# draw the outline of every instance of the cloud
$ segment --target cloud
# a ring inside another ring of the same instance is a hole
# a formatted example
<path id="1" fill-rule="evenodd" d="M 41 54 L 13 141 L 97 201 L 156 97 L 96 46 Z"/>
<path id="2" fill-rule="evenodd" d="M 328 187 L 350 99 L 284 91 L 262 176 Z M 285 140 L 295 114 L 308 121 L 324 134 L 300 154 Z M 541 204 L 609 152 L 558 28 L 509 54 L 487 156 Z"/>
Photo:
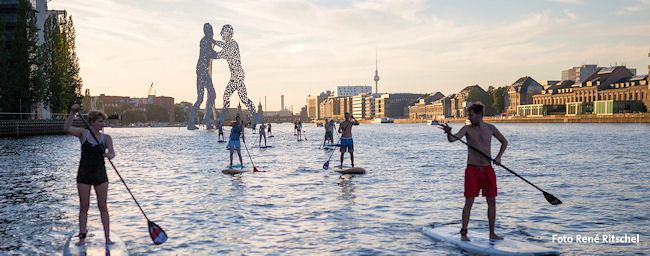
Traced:
<path id="1" fill-rule="evenodd" d="M 548 0 L 546 1 L 553 2 L 563 3 L 572 4 L 581 4 L 584 2 L 581 0 Z"/>
<path id="2" fill-rule="evenodd" d="M 636 5 L 628 6 L 624 7 L 623 9 L 616 12 L 617 14 L 621 15 L 629 13 L 632 13 L 644 10 L 646 10 L 650 9 L 650 0 L 636 0 L 634 1 L 638 3 Z"/>

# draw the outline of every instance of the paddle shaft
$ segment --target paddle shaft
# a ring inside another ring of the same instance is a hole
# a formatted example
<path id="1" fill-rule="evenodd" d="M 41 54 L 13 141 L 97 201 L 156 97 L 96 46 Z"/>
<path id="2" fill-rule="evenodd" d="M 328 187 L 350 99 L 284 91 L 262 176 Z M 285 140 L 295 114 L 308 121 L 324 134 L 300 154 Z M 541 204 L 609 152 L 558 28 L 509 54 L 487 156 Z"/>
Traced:
<path id="1" fill-rule="evenodd" d="M 253 168 L 256 169 L 256 168 L 253 161 L 248 149 L 246 144 L 245 141 L 243 143 L 244 145 L 250 160 L 252 165 L 253 165 Z"/>
<path id="2" fill-rule="evenodd" d="M 454 135 L 450 132 L 445 132 L 449 135 L 450 135 L 459 141 L 460 141 L 466 145 L 471 149 L 477 152 L 486 158 L 490 159 L 494 163 L 494 159 L 490 157 L 490 156 L 471 145 L 459 138 Z M 544 193 L 546 193 L 546 192 L 529 181 L 516 173 L 500 163 L 496 165 L 498 165 L 521 179 L 534 187 Z"/>
<path id="3" fill-rule="evenodd" d="M 115 166 L 110 158 L 106 158 L 109 162 L 126 188 L 132 198 L 147 221 L 150 221 L 131 191 L 130 189 Z M 86 127 L 95 140 L 102 148 L 103 152 L 107 151 L 106 150 L 104 145 L 100 143 L 97 137 L 92 130 L 88 122 L 84 119 L 82 114 L 78 114 Z"/>
<path id="4" fill-rule="evenodd" d="M 332 150 L 332 152 L 329 157 L 327 161 L 325 162 L 328 163 L 331 159 L 331 158 L 336 150 Z M 339 142 L 338 140 L 337 144 L 340 144 L 340 139 L 342 138 L 339 138 Z"/>

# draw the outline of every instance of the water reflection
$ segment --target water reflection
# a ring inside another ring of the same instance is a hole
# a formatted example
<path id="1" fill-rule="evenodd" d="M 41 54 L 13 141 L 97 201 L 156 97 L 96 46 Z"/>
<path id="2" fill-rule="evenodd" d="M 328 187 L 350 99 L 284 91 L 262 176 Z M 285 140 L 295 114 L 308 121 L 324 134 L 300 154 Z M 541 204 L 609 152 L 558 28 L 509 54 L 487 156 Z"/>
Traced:
<path id="1" fill-rule="evenodd" d="M 352 177 L 355 175 L 343 174 L 345 175 L 339 175 L 337 184 L 341 189 L 341 191 L 337 199 L 342 200 L 351 201 L 350 203 L 355 204 L 352 200 L 356 198 L 354 194 L 356 187 L 352 181 Z"/>
<path id="2" fill-rule="evenodd" d="M 148 216 L 167 231 L 171 238 L 162 246 L 152 247 L 142 216 L 115 174 L 109 171 L 109 205 L 113 222 L 112 229 L 123 239 L 132 255 L 303 254 L 345 254 L 441 255 L 462 253 L 458 249 L 425 238 L 418 230 L 426 223 L 459 220 L 462 207 L 463 175 L 467 148 L 457 143 L 449 144 L 440 130 L 429 126 L 412 124 L 364 125 L 355 128 L 355 164 L 374 171 L 363 175 L 341 175 L 321 168 L 331 153 L 318 148 L 322 140 L 296 142 L 290 125 L 274 125 L 275 137 L 268 141 L 275 147 L 264 150 L 249 148 L 251 156 L 262 173 L 246 173 L 234 176 L 221 174 L 221 167 L 228 166 L 228 153 L 213 133 L 173 128 L 107 129 L 114 139 L 118 155 L 114 161 Z M 503 160 L 505 165 L 565 202 L 560 207 L 548 205 L 541 193 L 505 171 L 495 168 L 499 187 L 497 227 L 503 234 L 558 249 L 566 254 L 642 254 L 649 250 L 647 224 L 650 215 L 647 211 L 650 200 L 647 196 L 650 164 L 644 159 L 650 152 L 649 125 L 541 125 L 499 124 L 498 127 L 510 142 Z M 52 254 L 60 249 L 69 235 L 77 232 L 78 202 L 74 180 L 79 159 L 79 141 L 69 135 L 0 140 L 0 238 L 0 254 Z M 559 246 L 549 241 L 552 234 L 577 233 L 640 233 L 643 243 L 633 246 Z M 477 198 L 471 223 L 474 228 L 487 228 L 485 201 Z M 90 218 L 98 222 L 95 199 L 91 199 Z M 323 129 L 305 127 L 307 134 L 319 134 Z"/>

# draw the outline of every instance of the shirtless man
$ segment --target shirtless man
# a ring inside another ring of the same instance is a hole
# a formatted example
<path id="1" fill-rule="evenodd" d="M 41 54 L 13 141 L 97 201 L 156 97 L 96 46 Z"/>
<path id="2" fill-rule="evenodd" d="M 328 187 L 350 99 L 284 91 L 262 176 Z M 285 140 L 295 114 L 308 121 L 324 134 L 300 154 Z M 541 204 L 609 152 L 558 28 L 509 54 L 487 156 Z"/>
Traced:
<path id="1" fill-rule="evenodd" d="M 351 162 L 351 166 L 354 167 L 354 159 L 353 154 L 354 150 L 351 130 L 353 125 L 359 125 L 359 123 L 350 113 L 346 112 L 345 115 L 345 121 L 340 124 L 339 127 L 338 132 L 341 133 L 340 150 L 341 154 L 340 159 L 340 169 L 343 165 L 344 155 L 347 150 L 350 154 Z"/>
<path id="2" fill-rule="evenodd" d="M 461 241 L 470 241 L 467 235 L 467 229 L 471 211 L 474 200 L 478 195 L 480 190 L 482 190 L 482 194 L 486 199 L 488 206 L 489 238 L 495 240 L 502 240 L 503 238 L 495 234 L 495 219 L 496 213 L 495 198 L 497 195 L 497 186 L 495 172 L 491 165 L 491 160 L 484 157 L 468 147 L 467 166 L 465 172 L 465 181 L 464 188 L 465 204 L 462 213 L 462 226 L 460 231 Z M 493 136 L 502 143 L 498 154 L 494 159 L 495 164 L 500 165 L 501 158 L 507 146 L 507 141 L 505 138 L 494 125 L 483 122 L 483 105 L 479 104 L 472 104 L 467 108 L 468 118 L 471 124 L 463 126 L 455 136 L 451 135 L 451 127 L 446 124 L 442 124 L 441 127 L 447 134 L 448 141 L 453 142 L 463 137 L 467 137 L 467 143 L 480 150 L 487 155 L 491 157 L 491 138 Z"/>

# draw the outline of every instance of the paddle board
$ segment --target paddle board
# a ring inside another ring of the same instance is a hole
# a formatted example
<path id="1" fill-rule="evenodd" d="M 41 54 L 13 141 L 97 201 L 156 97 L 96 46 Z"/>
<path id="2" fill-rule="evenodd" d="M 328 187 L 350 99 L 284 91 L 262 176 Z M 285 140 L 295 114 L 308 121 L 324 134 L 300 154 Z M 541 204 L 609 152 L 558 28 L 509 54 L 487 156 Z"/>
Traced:
<path id="1" fill-rule="evenodd" d="M 266 146 L 259 146 L 259 148 L 271 148 L 274 146 L 268 145 Z"/>
<path id="2" fill-rule="evenodd" d="M 267 136 L 268 138 L 275 137 L 273 135 L 269 135 L 271 136 Z"/>
<path id="3" fill-rule="evenodd" d="M 468 238 L 472 241 L 461 241 L 459 232 L 461 224 L 428 224 L 423 227 L 422 231 L 426 236 L 455 245 L 468 252 L 483 255 L 558 255 L 558 252 L 550 249 L 529 243 L 508 238 L 501 240 L 490 240 L 488 234 L 471 230 L 468 233 Z"/>
<path id="4" fill-rule="evenodd" d="M 338 144 L 326 144 L 326 146 L 335 147 L 339 147 L 342 145 Z"/>
<path id="5" fill-rule="evenodd" d="M 334 150 L 334 148 L 330 146 L 326 146 L 324 147 L 323 148 L 323 149 L 328 150 Z"/>
<path id="6" fill-rule="evenodd" d="M 223 143 L 226 141 L 224 140 L 219 140 L 216 142 Z"/>
<path id="7" fill-rule="evenodd" d="M 358 167 L 354 167 L 348 168 L 344 167 L 341 169 L 337 169 L 333 171 L 340 173 L 341 174 L 365 174 L 366 170 L 362 168 Z"/>
<path id="8" fill-rule="evenodd" d="M 125 243 L 114 233 L 110 231 L 110 237 L 114 244 L 110 245 L 106 245 L 104 236 L 103 229 L 90 229 L 86 237 L 84 246 L 78 246 L 74 245 L 79 241 L 78 236 L 74 235 L 69 237 L 65 245 L 63 255 L 67 256 L 88 255 L 86 256 L 99 255 L 124 256 L 129 255 Z"/>
<path id="9" fill-rule="evenodd" d="M 244 166 L 238 165 L 234 165 L 230 168 L 226 167 L 226 168 L 222 170 L 222 173 L 227 174 L 239 174 L 245 172 L 247 172 L 247 170 L 243 169 L 246 167 Z"/>

